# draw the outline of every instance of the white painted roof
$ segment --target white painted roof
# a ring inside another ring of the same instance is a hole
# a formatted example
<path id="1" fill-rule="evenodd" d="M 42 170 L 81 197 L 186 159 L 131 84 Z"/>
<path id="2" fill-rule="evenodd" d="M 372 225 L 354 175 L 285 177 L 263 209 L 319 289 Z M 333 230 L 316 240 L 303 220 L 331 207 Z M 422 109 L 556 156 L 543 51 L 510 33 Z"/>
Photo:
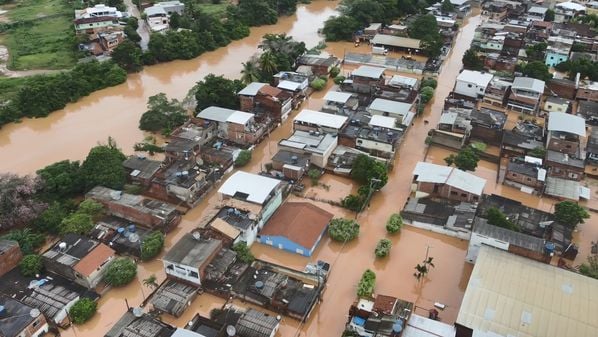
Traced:
<path id="1" fill-rule="evenodd" d="M 550 112 L 549 117 L 547 131 L 555 131 L 566 132 L 578 135 L 578 136 L 585 137 L 585 119 L 579 116 L 569 114 L 560 112 Z"/>
<path id="2" fill-rule="evenodd" d="M 548 337 L 589 337 L 598 336 L 598 321 L 593 313 L 598 312 L 598 280 L 561 268 L 523 257 L 501 250 L 482 245 L 460 307 L 456 323 L 473 330 L 473 335 L 486 337 L 495 336 Z"/>
<path id="3" fill-rule="evenodd" d="M 439 124 L 446 124 L 453 125 L 455 122 L 458 116 L 458 113 L 456 112 L 443 112 L 440 117 Z"/>
<path id="4" fill-rule="evenodd" d="M 562 8 L 566 10 L 581 11 L 585 11 L 586 9 L 586 7 L 580 4 L 570 1 L 566 2 L 564 2 L 556 4 L 556 7 Z"/>
<path id="5" fill-rule="evenodd" d="M 348 118 L 349 117 L 315 111 L 307 109 L 304 109 L 295 117 L 294 122 L 302 122 L 336 129 L 340 129 L 344 125 Z"/>
<path id="6" fill-rule="evenodd" d="M 238 124 L 246 124 L 254 115 L 250 113 L 224 108 L 212 106 L 201 111 L 197 116 L 198 118 L 220 122 L 228 122 Z"/>
<path id="7" fill-rule="evenodd" d="M 468 2 L 470 0 L 450 0 L 450 3 L 456 6 L 460 6 Z"/>
<path id="8" fill-rule="evenodd" d="M 456 334 L 456 330 L 454 326 L 449 324 L 434 320 L 412 313 L 400 337 L 454 337 Z"/>
<path id="9" fill-rule="evenodd" d="M 254 82 L 252 82 L 244 88 L 237 94 L 247 96 L 253 96 L 257 95 L 257 94 L 262 87 L 266 85 L 266 83 Z"/>
<path id="10" fill-rule="evenodd" d="M 396 124 L 396 118 L 379 115 L 373 115 L 369 123 L 370 126 L 374 126 L 391 129 L 397 129 Z"/>
<path id="11" fill-rule="evenodd" d="M 457 76 L 457 81 L 463 81 L 461 82 L 471 83 L 481 87 L 487 87 L 489 83 L 492 79 L 493 75 L 488 73 L 484 73 L 477 71 L 468 70 L 464 70 Z"/>
<path id="12" fill-rule="evenodd" d="M 166 10 L 161 6 L 154 5 L 154 6 L 149 7 L 144 10 L 144 14 L 145 14 L 149 17 L 156 15 L 161 15 L 166 16 L 167 14 Z"/>
<path id="13" fill-rule="evenodd" d="M 352 76 L 356 76 L 377 79 L 384 75 L 385 68 L 383 68 L 368 66 L 363 65 L 358 68 L 352 72 Z"/>
<path id="14" fill-rule="evenodd" d="M 418 162 L 413 173 L 413 174 L 418 176 L 417 181 L 419 182 L 436 183 L 446 184 L 464 191 L 477 195 L 481 195 L 486 184 L 486 180 L 466 172 L 453 167 L 445 166 L 424 162 Z"/>
<path id="15" fill-rule="evenodd" d="M 548 8 L 546 7 L 534 6 L 529 9 L 528 8 L 528 13 L 535 13 L 543 15 L 547 12 Z"/>
<path id="16" fill-rule="evenodd" d="M 391 113 L 396 114 L 407 115 L 412 105 L 407 103 L 399 102 L 378 98 L 376 98 L 370 105 L 368 109 L 373 110 Z"/>
<path id="17" fill-rule="evenodd" d="M 398 75 L 394 75 L 389 81 L 388 84 L 392 86 L 393 85 L 404 85 L 410 87 L 414 87 L 417 83 L 417 79 L 405 76 Z"/>
<path id="18" fill-rule="evenodd" d="M 237 171 L 224 182 L 219 189 L 218 192 L 228 196 L 232 197 L 237 193 L 242 193 L 248 195 L 246 199 L 247 201 L 259 204 L 263 204 L 268 198 L 270 194 L 280 183 L 280 181 L 275 179 L 241 171 Z"/>
<path id="19" fill-rule="evenodd" d="M 544 92 L 545 82 L 534 78 L 524 77 L 515 77 L 512 85 L 512 89 L 520 89 L 529 90 L 538 93 L 542 94 Z"/>
<path id="20" fill-rule="evenodd" d="M 281 89 L 293 91 L 299 90 L 301 85 L 301 83 L 285 80 L 284 80 L 280 82 L 277 87 Z"/>
<path id="21" fill-rule="evenodd" d="M 352 95 L 351 93 L 342 92 L 334 91 L 329 91 L 324 97 L 325 102 L 326 101 L 330 101 L 344 104 L 349 100 Z"/>
<path id="22" fill-rule="evenodd" d="M 372 44 L 377 45 L 393 46 L 394 47 L 404 48 L 419 49 L 421 45 L 421 40 L 392 35 L 384 34 L 376 34 L 371 41 Z"/>

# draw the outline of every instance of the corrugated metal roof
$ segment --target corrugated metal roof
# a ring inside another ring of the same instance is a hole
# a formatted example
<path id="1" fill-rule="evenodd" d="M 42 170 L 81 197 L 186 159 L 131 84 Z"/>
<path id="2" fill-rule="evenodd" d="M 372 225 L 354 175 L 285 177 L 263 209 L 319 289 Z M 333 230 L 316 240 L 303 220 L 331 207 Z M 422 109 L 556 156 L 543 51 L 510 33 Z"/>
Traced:
<path id="1" fill-rule="evenodd" d="M 464 70 L 457 76 L 457 81 L 476 84 L 478 86 L 487 87 L 491 80 L 492 80 L 493 76 L 492 74 L 479 72 L 479 71 Z"/>
<path id="2" fill-rule="evenodd" d="M 399 102 L 378 98 L 376 98 L 370 105 L 368 109 L 370 111 L 374 110 L 384 112 L 395 114 L 406 115 L 410 110 L 412 105 L 407 103 Z"/>
<path id="3" fill-rule="evenodd" d="M 397 129 L 396 122 L 396 118 L 379 115 L 373 115 L 368 125 L 375 126 L 391 129 Z"/>
<path id="4" fill-rule="evenodd" d="M 591 337 L 598 336 L 598 321 L 595 315 L 598 310 L 598 280 L 547 264 L 542 263 L 482 245 L 463 300 L 456 323 L 474 330 L 473 336 L 563 337 Z"/>
<path id="5" fill-rule="evenodd" d="M 585 119 L 578 116 L 560 112 L 552 112 L 549 114 L 548 127 L 548 131 L 556 131 L 572 133 L 578 135 L 582 137 L 586 137 L 585 128 Z"/>
<path id="6" fill-rule="evenodd" d="M 418 162 L 413 173 L 413 174 L 418 176 L 417 181 L 420 182 L 436 183 L 447 184 L 451 186 L 476 195 L 481 195 L 486 184 L 486 180 L 466 172 L 453 167 L 443 166 L 425 162 Z"/>
<path id="7" fill-rule="evenodd" d="M 541 94 L 544 92 L 545 82 L 534 78 L 524 77 L 515 77 L 512 84 L 512 89 L 522 89 L 532 91 Z"/>
<path id="8" fill-rule="evenodd" d="M 384 75 L 384 71 L 385 73 L 385 68 L 383 68 L 368 66 L 363 65 L 358 68 L 352 72 L 352 76 L 364 77 L 369 78 L 377 79 Z"/>
<path id="9" fill-rule="evenodd" d="M 255 96 L 263 86 L 267 85 L 266 83 L 254 82 L 252 82 L 239 92 L 238 95 L 253 96 Z"/>
<path id="10" fill-rule="evenodd" d="M 326 101 L 330 101 L 344 104 L 351 98 L 352 94 L 350 93 L 334 91 L 329 91 L 324 97 L 325 102 Z"/>
<path id="11" fill-rule="evenodd" d="M 396 36 L 392 35 L 380 34 L 376 34 L 371 41 L 372 44 L 377 45 L 383 45 L 395 47 L 404 48 L 419 49 L 421 44 L 420 40 Z"/>

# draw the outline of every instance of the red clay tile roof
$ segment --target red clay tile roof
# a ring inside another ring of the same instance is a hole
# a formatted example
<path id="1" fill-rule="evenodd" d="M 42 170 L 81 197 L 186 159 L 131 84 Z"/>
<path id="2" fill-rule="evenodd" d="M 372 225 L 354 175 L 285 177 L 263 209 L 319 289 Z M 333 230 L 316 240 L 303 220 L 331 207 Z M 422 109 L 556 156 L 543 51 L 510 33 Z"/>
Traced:
<path id="1" fill-rule="evenodd" d="M 332 214 L 308 202 L 287 202 L 279 207 L 279 208 L 261 231 L 259 235 L 276 236 L 283 236 L 296 243 L 308 249 L 312 248 L 333 217 Z"/>
<path id="2" fill-rule="evenodd" d="M 74 266 L 74 270 L 80 274 L 86 277 L 90 275 L 97 269 L 107 260 L 111 257 L 115 255 L 115 251 L 108 247 L 107 245 L 100 243 L 88 254 L 84 257 Z"/>
<path id="3" fill-rule="evenodd" d="M 268 85 L 265 85 L 258 91 L 262 94 L 267 95 L 273 97 L 277 97 L 282 91 L 281 89 Z"/>
<path id="4" fill-rule="evenodd" d="M 392 314 L 392 312 L 396 304 L 397 300 L 397 298 L 391 296 L 381 295 L 376 295 L 373 308 L 374 311 L 379 313 L 388 315 Z"/>

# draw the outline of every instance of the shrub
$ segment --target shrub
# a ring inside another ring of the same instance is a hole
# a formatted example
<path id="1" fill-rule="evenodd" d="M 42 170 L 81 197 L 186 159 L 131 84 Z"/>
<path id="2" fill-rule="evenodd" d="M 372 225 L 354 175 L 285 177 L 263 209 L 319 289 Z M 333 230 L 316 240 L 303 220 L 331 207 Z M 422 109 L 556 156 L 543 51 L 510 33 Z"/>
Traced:
<path id="1" fill-rule="evenodd" d="M 318 169 L 310 169 L 307 173 L 311 181 L 312 185 L 316 186 L 321 176 L 321 171 Z"/>
<path id="2" fill-rule="evenodd" d="M 137 271 L 137 266 L 132 259 L 128 258 L 118 258 L 110 263 L 108 267 L 104 276 L 104 281 L 111 286 L 118 287 L 126 285 L 132 281 L 136 277 Z"/>
<path id="3" fill-rule="evenodd" d="M 234 162 L 235 167 L 242 167 L 246 165 L 251 161 L 252 155 L 251 151 L 245 150 L 241 150 Z"/>
<path id="4" fill-rule="evenodd" d="M 350 241 L 354 239 L 358 236 L 359 232 L 360 225 L 355 221 L 350 219 L 336 218 L 331 221 L 329 227 L 328 232 L 331 238 L 336 241 L 345 242 Z"/>
<path id="5" fill-rule="evenodd" d="M 390 252 L 390 250 L 392 246 L 392 242 L 388 239 L 381 239 L 378 243 L 375 249 L 375 255 L 380 258 L 388 256 Z"/>
<path id="6" fill-rule="evenodd" d="M 555 210 L 554 214 L 556 220 L 569 227 L 574 229 L 579 223 L 584 223 L 585 219 L 589 218 L 589 215 L 585 208 L 584 208 L 577 203 L 570 201 L 564 201 L 555 205 Z"/>
<path id="7" fill-rule="evenodd" d="M 149 234 L 143 241 L 141 247 L 141 259 L 145 261 L 152 259 L 160 253 L 163 247 L 164 243 L 164 235 L 160 232 L 156 231 Z"/>
<path id="8" fill-rule="evenodd" d="M 310 85 L 314 90 L 319 91 L 323 90 L 324 89 L 326 85 L 326 81 L 320 78 L 315 78 L 310 84 Z"/>
<path id="9" fill-rule="evenodd" d="M 41 272 L 43 268 L 42 257 L 36 254 L 30 254 L 23 257 L 23 258 L 19 264 L 20 270 L 22 275 L 28 277 L 32 277 Z"/>
<path id="10" fill-rule="evenodd" d="M 334 67 L 330 70 L 329 75 L 330 73 L 330 77 L 335 78 L 340 74 L 340 68 L 338 67 Z"/>
<path id="11" fill-rule="evenodd" d="M 492 207 L 487 210 L 486 216 L 488 224 L 504 228 L 515 231 L 521 231 L 518 225 L 512 222 L 497 208 Z"/>
<path id="12" fill-rule="evenodd" d="M 400 231 L 403 225 L 403 220 L 400 214 L 396 213 L 393 213 L 389 218 L 386 224 L 386 229 L 388 233 L 392 234 L 396 233 Z"/>
<path id="13" fill-rule="evenodd" d="M 243 262 L 248 263 L 254 262 L 255 258 L 249 248 L 245 242 L 239 242 L 233 246 L 233 252 L 234 250 L 237 254 L 237 258 Z"/>
<path id="14" fill-rule="evenodd" d="M 345 81 L 346 77 L 341 75 L 334 77 L 334 83 L 338 85 L 342 84 Z"/>
<path id="15" fill-rule="evenodd" d="M 375 287 L 376 275 L 374 272 L 369 269 L 367 269 L 363 274 L 358 284 L 357 289 L 357 295 L 360 297 L 370 297 L 373 293 Z"/>
<path id="16" fill-rule="evenodd" d="M 421 99 L 422 103 L 426 104 L 427 103 L 431 100 L 434 94 L 434 88 L 430 87 L 423 87 L 420 92 Z"/>
<path id="17" fill-rule="evenodd" d="M 422 88 L 426 87 L 430 87 L 434 89 L 436 89 L 437 85 L 437 80 L 433 79 L 424 79 L 423 81 L 422 79 L 421 86 Z"/>
<path id="18" fill-rule="evenodd" d="M 69 315 L 73 323 L 78 324 L 82 324 L 86 322 L 92 318 L 96 312 L 97 308 L 97 303 L 92 300 L 88 298 L 83 298 L 74 303 L 74 304 L 69 310 Z"/>

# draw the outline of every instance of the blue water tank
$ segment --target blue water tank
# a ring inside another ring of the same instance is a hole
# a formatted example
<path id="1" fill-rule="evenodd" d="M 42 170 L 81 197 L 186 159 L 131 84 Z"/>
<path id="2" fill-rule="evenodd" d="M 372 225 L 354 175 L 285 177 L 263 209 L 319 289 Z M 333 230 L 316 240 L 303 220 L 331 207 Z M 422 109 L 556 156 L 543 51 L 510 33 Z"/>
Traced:
<path id="1" fill-rule="evenodd" d="M 117 230 L 117 233 L 122 234 L 125 230 L 125 228 L 121 227 L 120 226 Z"/>
<path id="2" fill-rule="evenodd" d="M 129 225 L 128 228 L 129 232 L 135 232 L 136 230 L 136 229 L 135 225 L 131 224 L 133 225 Z"/>
<path id="3" fill-rule="evenodd" d="M 555 244 L 551 242 L 546 242 L 545 245 L 545 250 L 546 254 L 553 254 L 555 250 Z"/>

